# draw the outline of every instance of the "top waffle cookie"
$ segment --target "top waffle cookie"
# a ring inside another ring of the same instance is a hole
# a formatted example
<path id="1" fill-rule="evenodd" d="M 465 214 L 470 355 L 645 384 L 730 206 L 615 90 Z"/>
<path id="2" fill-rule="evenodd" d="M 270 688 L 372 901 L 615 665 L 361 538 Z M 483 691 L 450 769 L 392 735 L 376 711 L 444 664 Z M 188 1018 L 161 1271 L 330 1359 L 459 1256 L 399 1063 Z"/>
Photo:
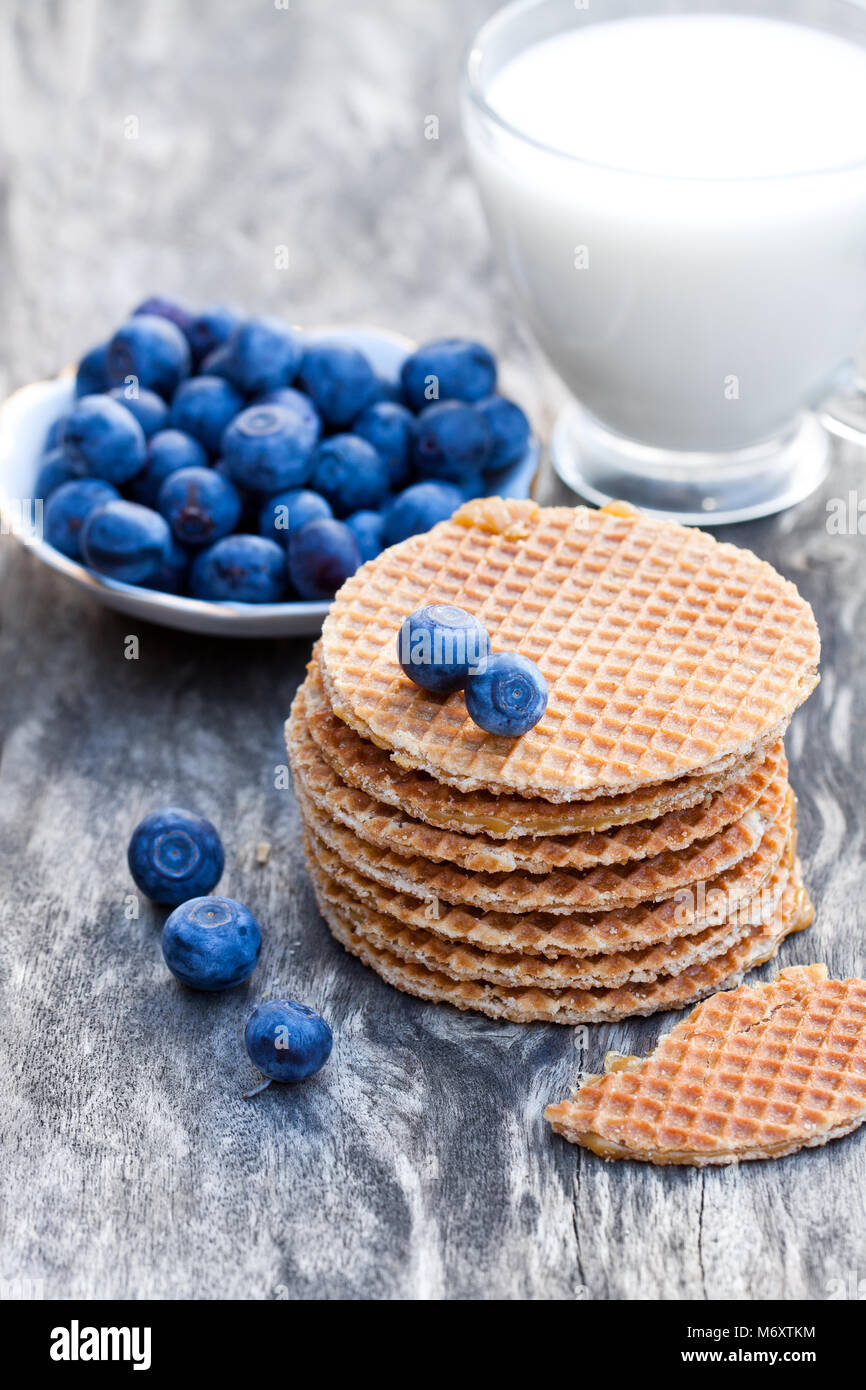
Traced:
<path id="1" fill-rule="evenodd" d="M 343 585 L 324 624 L 321 652 L 322 676 L 334 713 L 360 734 L 391 752 L 396 761 L 465 791 L 479 789 L 541 797 L 557 802 L 612 795 L 689 776 L 708 775 L 782 733 L 793 712 L 816 685 L 820 638 L 810 607 L 792 585 L 752 554 L 676 524 L 579 508 L 539 508 L 535 503 L 482 499 L 463 506 L 453 518 L 382 553 Z M 462 695 L 436 696 L 417 688 L 402 673 L 396 659 L 396 634 L 405 616 L 427 602 L 455 603 L 480 617 L 490 632 L 494 650 L 515 649 L 537 662 L 549 684 L 549 705 L 539 725 L 512 741 L 486 734 L 469 719 Z"/>

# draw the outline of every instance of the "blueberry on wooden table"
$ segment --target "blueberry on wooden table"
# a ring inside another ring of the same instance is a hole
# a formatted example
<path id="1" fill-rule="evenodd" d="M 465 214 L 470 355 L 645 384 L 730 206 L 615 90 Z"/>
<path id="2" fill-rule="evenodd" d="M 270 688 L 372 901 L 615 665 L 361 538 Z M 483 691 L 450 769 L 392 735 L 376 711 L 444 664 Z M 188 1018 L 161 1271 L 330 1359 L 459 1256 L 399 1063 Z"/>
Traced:
<path id="1" fill-rule="evenodd" d="M 331 1029 L 322 1016 L 306 1005 L 291 1000 L 265 1001 L 253 1011 L 246 1024 L 244 1038 L 246 1049 L 252 1062 L 267 1079 L 257 1088 L 244 1094 L 244 1099 L 257 1094 L 272 1081 L 292 1083 L 302 1081 L 319 1071 L 329 1058 L 333 1041 Z"/>
<path id="2" fill-rule="evenodd" d="M 260 954 L 262 939 L 258 922 L 244 905 L 233 899 L 215 896 L 201 896 L 180 904 L 168 917 L 163 928 L 161 943 L 165 963 L 173 975 L 184 985 L 201 991 L 222 991 L 242 983 L 252 972 Z"/>
<path id="3" fill-rule="evenodd" d="M 169 806 L 150 813 L 135 828 L 128 847 L 128 862 L 131 874 L 139 890 L 156 903 L 173 906 L 211 892 L 222 875 L 225 858 L 221 839 L 214 825 L 206 818 L 179 807 Z"/>

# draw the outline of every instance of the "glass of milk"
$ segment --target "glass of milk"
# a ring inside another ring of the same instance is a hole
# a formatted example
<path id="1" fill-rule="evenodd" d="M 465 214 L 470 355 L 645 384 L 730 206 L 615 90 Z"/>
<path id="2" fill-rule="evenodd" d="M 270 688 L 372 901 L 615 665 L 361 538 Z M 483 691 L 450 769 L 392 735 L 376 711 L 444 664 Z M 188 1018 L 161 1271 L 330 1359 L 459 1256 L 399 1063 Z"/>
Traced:
<path id="1" fill-rule="evenodd" d="M 651 512 L 685 521 L 724 522 L 770 514 L 808 496 L 826 472 L 829 444 L 814 410 L 857 350 L 866 316 L 866 8 L 852 0 L 725 0 L 725 7 L 695 0 L 521 0 L 496 14 L 480 31 L 468 58 L 462 115 L 470 155 L 494 241 L 527 322 L 574 398 L 555 424 L 551 454 L 560 476 L 592 501 L 624 497 Z"/>

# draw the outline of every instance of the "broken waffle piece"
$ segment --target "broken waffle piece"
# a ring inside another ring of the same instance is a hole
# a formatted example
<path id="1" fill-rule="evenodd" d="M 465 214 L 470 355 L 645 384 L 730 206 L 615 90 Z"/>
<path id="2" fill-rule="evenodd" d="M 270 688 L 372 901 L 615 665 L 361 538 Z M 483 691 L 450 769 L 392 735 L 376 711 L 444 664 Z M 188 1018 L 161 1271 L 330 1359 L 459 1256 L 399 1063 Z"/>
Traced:
<path id="1" fill-rule="evenodd" d="M 608 1160 L 627 1158 L 651 1163 L 701 1166 L 777 1157 L 824 1144 L 857 1128 L 866 1118 L 866 980 L 830 980 L 825 965 L 785 968 L 770 982 L 713 994 L 663 1037 L 653 1053 L 643 1058 L 607 1055 L 604 1074 L 587 1078 L 568 1101 L 547 1107 L 544 1115 L 558 1134 Z"/>

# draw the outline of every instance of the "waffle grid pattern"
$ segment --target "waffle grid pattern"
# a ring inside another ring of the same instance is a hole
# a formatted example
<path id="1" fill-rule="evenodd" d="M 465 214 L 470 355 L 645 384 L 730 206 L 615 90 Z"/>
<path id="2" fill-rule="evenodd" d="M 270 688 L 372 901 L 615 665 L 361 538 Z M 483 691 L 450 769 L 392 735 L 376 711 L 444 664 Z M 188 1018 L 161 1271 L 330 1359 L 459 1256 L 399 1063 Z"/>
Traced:
<path id="1" fill-rule="evenodd" d="M 359 571 L 341 590 L 323 627 L 322 672 L 335 714 L 410 764 L 458 786 L 527 792 L 553 800 L 626 790 L 712 770 L 724 757 L 741 757 L 784 725 L 815 684 L 819 645 L 811 610 L 787 581 L 749 553 L 671 524 L 556 507 L 527 514 L 528 535 L 517 539 L 474 526 L 472 503 L 464 515 L 389 550 Z M 460 696 L 437 699 L 414 687 L 400 672 L 394 656 L 395 635 L 405 614 L 433 599 L 466 607 L 486 622 L 495 648 L 514 648 L 537 662 L 549 682 L 548 711 L 533 731 L 513 742 L 486 735 L 469 720 Z"/>
<path id="2" fill-rule="evenodd" d="M 486 791 L 462 792 L 432 778 L 427 772 L 401 768 L 388 754 L 335 716 L 326 698 L 315 648 L 303 689 L 307 730 L 340 780 L 434 827 L 504 839 L 598 832 L 702 805 L 708 798 L 737 782 L 748 780 L 769 756 L 764 745 L 726 769 L 704 777 L 693 777 L 609 798 L 554 803 L 515 794 L 499 796 Z"/>
<path id="3" fill-rule="evenodd" d="M 692 936 L 637 951 L 576 959 L 563 956 L 553 960 L 480 950 L 467 943 L 449 942 L 423 928 L 409 928 L 394 918 L 363 904 L 311 861 L 311 874 L 320 898 L 338 909 L 359 938 L 406 961 L 418 964 L 456 980 L 477 980 L 507 986 L 537 986 L 548 990 L 613 988 L 649 982 L 664 976 L 673 976 L 727 952 L 762 923 L 740 917 Z M 780 886 L 780 897 L 789 874 L 785 869 Z"/>
<path id="4" fill-rule="evenodd" d="M 861 1123 L 866 1116 L 866 980 L 827 980 L 825 966 L 792 967 L 767 984 L 715 995 L 665 1036 L 649 1058 L 622 1061 L 578 1090 L 573 1100 L 547 1108 L 547 1119 L 566 1137 L 601 1151 L 610 1145 L 610 1156 L 626 1156 L 652 1162 L 727 1162 L 778 1155 L 818 1144 Z"/>
<path id="5" fill-rule="evenodd" d="M 777 826 L 784 842 L 792 828 L 793 806 L 779 814 L 788 786 L 774 787 L 752 812 L 708 841 L 695 843 L 679 853 L 664 853 L 640 862 L 575 871 L 555 868 L 546 874 L 467 872 L 452 864 L 438 864 L 417 855 L 411 857 L 369 843 L 318 810 L 306 794 L 299 770 L 293 767 L 295 793 L 304 822 L 346 862 L 377 881 L 422 898 L 471 905 L 516 913 L 539 909 L 554 913 L 603 911 L 645 901 L 660 901 L 683 889 L 708 881 L 756 851 L 764 837 Z"/>
<path id="6" fill-rule="evenodd" d="M 709 840 L 741 819 L 775 789 L 777 809 L 764 812 L 774 819 L 784 800 L 787 767 L 781 745 L 776 744 L 764 763 L 748 778 L 711 797 L 704 805 L 688 811 L 672 812 L 654 822 L 639 823 L 601 832 L 590 832 L 566 837 L 496 842 L 483 835 L 464 836 L 460 832 L 433 828 L 343 783 L 323 757 L 308 731 L 304 690 L 300 690 L 286 732 L 293 766 L 306 794 L 321 813 L 329 815 L 374 846 L 482 872 L 522 872 L 541 875 L 559 867 L 580 870 L 642 860 L 688 848 L 693 842 Z"/>
<path id="7" fill-rule="evenodd" d="M 575 959 L 638 952 L 655 947 L 675 947 L 679 940 L 734 920 L 756 926 L 774 915 L 794 861 L 793 837 L 783 846 L 775 838 L 770 848 L 765 839 L 758 853 L 706 885 L 704 895 L 690 893 L 658 903 L 594 914 L 558 915 L 542 912 L 510 914 L 420 899 L 376 882 L 349 866 L 308 828 L 304 831 L 304 846 L 312 876 L 321 871 L 359 904 L 397 920 L 399 924 L 429 932 L 447 941 L 470 945 L 493 954 L 524 955 L 554 959 L 564 956 Z"/>
<path id="8" fill-rule="evenodd" d="M 555 1022 L 567 1025 L 618 1020 L 683 1007 L 717 990 L 738 983 L 744 973 L 774 955 L 785 936 L 808 925 L 809 916 L 797 886 L 789 885 L 773 922 L 757 928 L 720 957 L 689 969 L 677 976 L 614 990 L 543 990 L 536 987 L 517 988 L 471 980 L 457 981 L 416 963 L 401 960 L 392 953 L 378 948 L 355 932 L 340 910 L 317 893 L 318 907 L 336 940 L 388 983 L 405 992 L 433 1002 L 447 1002 L 462 1010 L 474 1010 L 492 1017 L 518 1022 Z"/>

